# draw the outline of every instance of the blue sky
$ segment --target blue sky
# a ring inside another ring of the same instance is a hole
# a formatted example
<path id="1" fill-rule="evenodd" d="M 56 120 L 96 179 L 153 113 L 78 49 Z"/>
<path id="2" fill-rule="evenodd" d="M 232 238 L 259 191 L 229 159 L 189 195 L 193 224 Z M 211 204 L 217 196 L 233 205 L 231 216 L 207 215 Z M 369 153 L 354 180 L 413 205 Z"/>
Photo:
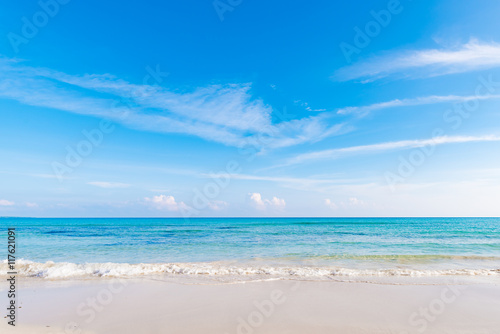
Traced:
<path id="1" fill-rule="evenodd" d="M 116 2 L 45 0 L 2 3 L 0 13 L 0 147 L 0 216 L 80 217 L 135 216 L 187 217 L 206 216 L 498 216 L 500 183 L 500 22 L 497 17 L 500 7 L 498 1 L 387 1 L 291 3 L 287 1 L 170 1 Z"/>

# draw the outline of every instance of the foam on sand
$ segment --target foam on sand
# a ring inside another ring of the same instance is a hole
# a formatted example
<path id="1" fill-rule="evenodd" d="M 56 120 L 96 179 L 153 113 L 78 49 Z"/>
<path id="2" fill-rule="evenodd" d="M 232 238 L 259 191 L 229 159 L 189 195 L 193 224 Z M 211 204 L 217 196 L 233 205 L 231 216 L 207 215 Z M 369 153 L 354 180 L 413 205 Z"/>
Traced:
<path id="1" fill-rule="evenodd" d="M 454 275 L 467 276 L 500 276 L 500 269 L 423 269 L 401 268 L 379 269 L 357 269 L 328 266 L 304 266 L 230 265 L 215 262 L 209 263 L 141 263 L 137 264 L 119 263 L 90 263 L 80 264 L 64 262 L 58 263 L 50 261 L 43 263 L 39 263 L 26 260 L 18 260 L 16 264 L 18 275 L 26 277 L 36 277 L 52 279 L 115 277 L 136 277 L 152 275 L 167 275 L 223 277 L 262 277 L 292 279 L 317 279 L 339 277 L 360 277 L 364 276 L 379 277 L 391 277 L 395 276 L 414 277 L 425 277 Z M 7 262 L 5 259 L 0 265 L 0 276 L 7 276 Z"/>

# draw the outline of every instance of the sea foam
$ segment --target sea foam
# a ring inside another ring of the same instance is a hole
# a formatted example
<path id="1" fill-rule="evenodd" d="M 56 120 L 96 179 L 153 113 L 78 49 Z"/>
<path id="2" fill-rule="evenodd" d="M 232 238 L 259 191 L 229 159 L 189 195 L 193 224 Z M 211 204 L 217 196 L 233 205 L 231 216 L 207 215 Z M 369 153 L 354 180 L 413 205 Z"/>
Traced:
<path id="1" fill-rule="evenodd" d="M 386 277 L 393 276 L 422 277 L 456 275 L 467 276 L 500 276 L 500 269 L 421 269 L 401 268 L 379 269 L 357 269 L 327 266 L 322 267 L 306 266 L 290 266 L 228 265 L 217 263 L 142 263 L 138 264 L 116 263 L 90 263 L 80 264 L 64 262 L 58 263 L 50 261 L 43 263 L 39 263 L 26 260 L 18 260 L 16 264 L 17 275 L 24 277 L 34 277 L 52 279 L 120 277 L 125 278 L 131 278 L 145 276 L 166 275 L 226 277 L 261 277 L 292 279 L 316 279 L 340 277 L 358 277 L 367 276 Z M 0 276 L 7 276 L 8 269 L 6 259 L 0 265 Z"/>

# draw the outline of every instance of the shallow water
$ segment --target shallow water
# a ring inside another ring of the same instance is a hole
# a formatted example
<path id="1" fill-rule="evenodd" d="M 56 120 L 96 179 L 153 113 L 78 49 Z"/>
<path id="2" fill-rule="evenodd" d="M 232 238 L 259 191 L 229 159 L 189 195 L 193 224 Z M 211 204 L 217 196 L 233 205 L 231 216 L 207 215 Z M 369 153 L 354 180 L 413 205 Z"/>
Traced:
<path id="1" fill-rule="evenodd" d="M 188 219 L 177 218 L 145 219 L 104 218 L 71 219 L 0 218 L 0 240 L 7 242 L 6 227 L 15 227 L 17 235 L 17 256 L 21 270 L 32 276 L 48 276 L 51 269 L 53 276 L 89 275 L 119 275 L 166 272 L 211 275 L 217 274 L 238 275 L 245 273 L 283 276 L 290 275 L 415 275 L 498 275 L 500 266 L 500 218 L 210 218 Z M 142 264 L 133 267 L 126 264 Z M 103 265 L 109 261 L 114 265 Z"/>

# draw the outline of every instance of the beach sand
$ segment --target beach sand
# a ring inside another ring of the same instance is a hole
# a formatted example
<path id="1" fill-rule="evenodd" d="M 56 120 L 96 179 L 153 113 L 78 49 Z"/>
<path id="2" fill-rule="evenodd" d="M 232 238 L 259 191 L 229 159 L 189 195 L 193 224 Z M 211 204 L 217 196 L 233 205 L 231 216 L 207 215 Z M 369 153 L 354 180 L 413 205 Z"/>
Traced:
<path id="1" fill-rule="evenodd" d="M 165 281 L 158 277 L 138 279 L 112 279 L 57 281 L 24 278 L 20 283 L 19 290 L 17 327 L 7 326 L 7 319 L 3 319 L 0 328 L 0 333 L 105 333 L 109 334 L 140 333 L 288 333 L 463 333 L 500 334 L 500 286 L 498 279 L 492 280 L 485 279 L 464 283 L 447 284 L 443 282 L 410 284 L 387 280 L 375 283 L 325 281 L 321 282 L 301 281 L 270 281 L 223 284 L 213 282 L 192 284 Z M 5 288 L 0 297 L 1 305 L 8 305 Z"/>

